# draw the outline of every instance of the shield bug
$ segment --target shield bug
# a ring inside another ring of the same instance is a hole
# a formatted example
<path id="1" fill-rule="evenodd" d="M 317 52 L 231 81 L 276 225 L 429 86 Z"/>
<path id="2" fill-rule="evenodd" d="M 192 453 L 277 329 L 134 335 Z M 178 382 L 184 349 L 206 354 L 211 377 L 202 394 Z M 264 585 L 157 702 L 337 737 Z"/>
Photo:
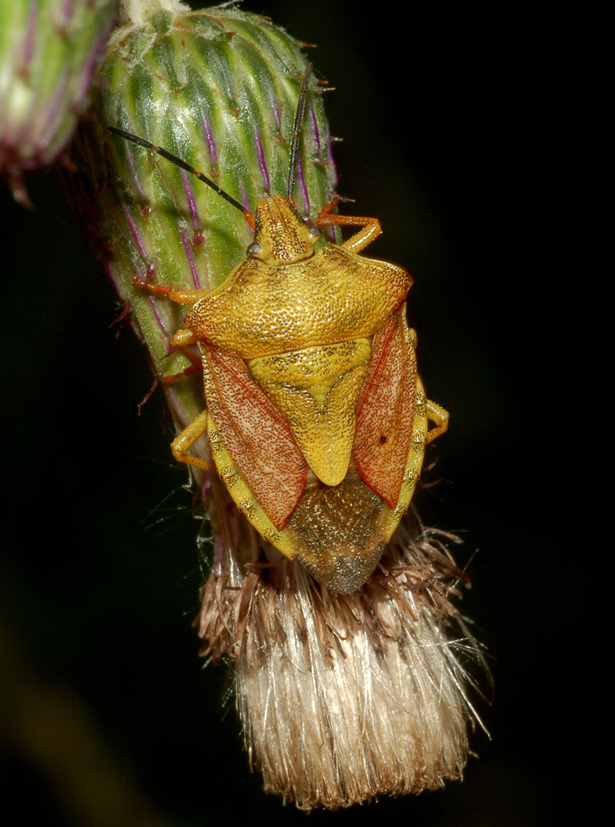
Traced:
<path id="1" fill-rule="evenodd" d="M 262 536 L 289 559 L 298 558 L 320 583 L 335 592 L 349 593 L 361 587 L 372 572 L 410 503 L 421 470 L 425 445 L 447 429 L 448 413 L 427 399 L 416 368 L 415 335 L 406 322 L 406 298 L 413 278 L 401 268 L 360 254 L 382 232 L 378 219 L 334 214 L 337 198 L 322 209 L 314 223 L 299 214 L 293 199 L 300 132 L 311 69 L 308 65 L 300 86 L 291 144 L 287 196 L 274 195 L 260 200 L 254 216 L 206 176 L 166 150 L 123 130 L 111 128 L 119 136 L 152 150 L 191 173 L 244 213 L 255 234 L 244 258 L 216 290 L 181 290 L 135 282 L 176 302 L 192 306 L 171 342 L 194 361 L 188 348 L 196 344 L 201 355 L 206 409 L 171 443 L 175 459 L 209 471 L 214 466 L 188 452 L 200 437 L 207 434 L 216 470 L 239 508 Z M 351 237 L 337 245 L 320 232 L 328 226 L 359 228 Z"/>

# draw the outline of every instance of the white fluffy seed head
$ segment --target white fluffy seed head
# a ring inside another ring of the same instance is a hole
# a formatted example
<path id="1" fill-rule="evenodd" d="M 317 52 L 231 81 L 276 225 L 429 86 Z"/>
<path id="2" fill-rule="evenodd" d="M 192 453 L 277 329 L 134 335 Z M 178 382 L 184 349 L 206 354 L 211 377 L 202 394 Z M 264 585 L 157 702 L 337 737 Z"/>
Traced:
<path id="1" fill-rule="evenodd" d="M 229 659 L 234 672 L 236 700 L 252 765 L 262 772 L 265 788 L 302 809 L 347 807 L 385 794 L 398 795 L 441 787 L 446 780 L 461 778 L 468 754 L 468 724 L 478 720 L 467 697 L 468 677 L 459 659 L 477 647 L 472 640 L 449 637 L 459 614 L 448 600 L 460 574 L 435 534 L 424 534 L 414 541 L 403 524 L 376 572 L 364 587 L 351 595 L 332 594 L 318 585 L 299 564 L 282 561 L 271 567 L 252 567 L 238 583 L 228 564 L 220 560 L 204 589 L 200 633 L 205 643 L 203 653 L 215 660 Z"/>

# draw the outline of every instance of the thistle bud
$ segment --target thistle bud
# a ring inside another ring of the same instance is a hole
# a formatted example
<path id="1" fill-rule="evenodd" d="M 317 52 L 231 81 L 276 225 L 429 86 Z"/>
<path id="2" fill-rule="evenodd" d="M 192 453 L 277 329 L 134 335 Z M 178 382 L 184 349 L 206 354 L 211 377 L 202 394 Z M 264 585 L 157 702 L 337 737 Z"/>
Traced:
<path id="1" fill-rule="evenodd" d="M 12 0 L 0 4 L 0 174 L 7 175 L 16 200 L 27 203 L 28 199 L 23 180 L 23 173 L 50 164 L 65 149 L 86 106 L 91 80 L 113 24 L 116 6 L 114 0 Z"/>
<path id="2" fill-rule="evenodd" d="M 107 127 L 121 128 L 169 151 L 211 179 L 234 199 L 252 209 L 264 194 L 286 192 L 289 148 L 298 88 L 306 63 L 298 42 L 264 18 L 224 6 L 194 12 L 175 2 L 132 3 L 128 7 L 132 16 L 113 33 L 100 73 L 101 82 L 93 93 L 92 117 L 79 132 L 71 158 L 83 174 L 72 179 L 79 191 L 79 211 L 88 210 L 88 237 L 97 239 L 109 274 L 122 300 L 130 306 L 135 329 L 147 345 L 158 377 L 179 373 L 189 365 L 183 356 L 171 350 L 170 338 L 180 326 L 183 313 L 172 302 L 154 301 L 134 280 L 189 289 L 216 288 L 243 257 L 253 235 L 243 215 L 189 172 L 111 133 Z M 313 216 L 329 200 L 336 181 L 321 93 L 310 94 L 303 130 L 296 202 L 302 213 Z M 175 383 L 164 389 L 177 427 L 184 427 L 203 409 L 202 387 L 197 379 Z M 195 446 L 195 453 L 207 457 L 207 446 Z"/>
<path id="3" fill-rule="evenodd" d="M 445 779 L 460 777 L 468 753 L 466 726 L 476 718 L 466 695 L 467 677 L 457 655 L 472 644 L 449 641 L 449 625 L 461 621 L 450 600 L 463 577 L 438 538 L 430 538 L 410 516 L 400 527 L 374 575 L 353 595 L 331 594 L 298 564 L 282 558 L 240 514 L 216 473 L 195 469 L 194 479 L 210 518 L 214 554 L 198 624 L 205 657 L 230 663 L 251 764 L 261 770 L 266 788 L 303 809 L 346 807 L 382 794 L 401 794 L 441 786 Z M 188 170 L 167 160 L 169 152 L 199 171 L 251 212 L 264 195 L 287 194 L 290 144 L 299 85 L 307 64 L 299 43 L 268 20 L 227 5 L 194 12 L 172 1 L 148 3 L 147 7 L 132 2 L 111 39 L 93 101 L 92 117 L 79 132 L 72 158 L 79 171 L 73 182 L 90 237 L 96 236 L 105 264 L 122 300 L 130 307 L 134 329 L 146 344 L 158 377 L 194 372 L 186 356 L 173 350 L 170 339 L 181 326 L 182 313 L 175 303 L 152 297 L 142 283 L 206 290 L 219 286 L 244 257 L 253 237 L 243 214 Z M 313 218 L 333 197 L 336 177 L 321 91 L 311 79 L 301 134 L 295 202 L 300 212 Z M 182 429 L 204 410 L 202 382 L 197 374 L 163 385 L 175 424 Z M 209 444 L 203 437 L 190 450 L 203 460 L 211 459 Z M 140 137 L 141 147 L 108 131 L 109 126 Z M 167 158 L 152 150 L 163 147 Z"/>

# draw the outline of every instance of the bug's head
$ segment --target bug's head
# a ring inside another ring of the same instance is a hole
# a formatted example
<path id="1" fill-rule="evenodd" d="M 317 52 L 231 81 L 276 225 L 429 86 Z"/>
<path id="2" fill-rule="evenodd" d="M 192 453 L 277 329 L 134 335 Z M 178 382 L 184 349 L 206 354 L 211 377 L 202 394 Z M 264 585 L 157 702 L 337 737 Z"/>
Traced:
<path id="1" fill-rule="evenodd" d="M 259 202 L 255 217 L 254 240 L 247 250 L 247 256 L 271 264 L 283 264 L 300 261 L 313 255 L 314 247 L 321 234 L 319 229 L 300 214 L 295 207 L 293 193 L 296 183 L 299 153 L 299 143 L 301 127 L 312 69 L 312 65 L 307 63 L 301 82 L 295 115 L 290 154 L 287 198 L 276 196 L 264 198 Z"/>
<path id="2" fill-rule="evenodd" d="M 247 250 L 248 257 L 257 259 L 270 264 L 295 262 L 310 257 L 321 234 L 319 229 L 305 220 L 289 200 L 280 196 L 272 196 L 261 200 L 258 205 L 255 218 L 255 229 L 254 240 Z"/>

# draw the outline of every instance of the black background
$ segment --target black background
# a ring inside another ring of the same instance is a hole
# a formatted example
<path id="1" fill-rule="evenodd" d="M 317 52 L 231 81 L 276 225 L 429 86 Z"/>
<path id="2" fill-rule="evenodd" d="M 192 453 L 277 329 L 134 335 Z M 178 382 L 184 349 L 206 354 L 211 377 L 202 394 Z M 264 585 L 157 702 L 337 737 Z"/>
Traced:
<path id="1" fill-rule="evenodd" d="M 465 780 L 440 791 L 331 814 L 312 813 L 310 823 L 366 824 L 386 816 L 418 826 L 557 825 L 585 771 L 580 761 L 583 697 L 575 686 L 583 658 L 577 628 L 591 598 L 573 537 L 579 536 L 573 505 L 580 460 L 574 448 L 579 399 L 564 407 L 554 400 L 566 371 L 557 350 L 563 335 L 560 276 L 555 270 L 551 229 L 552 176 L 561 151 L 553 142 L 561 92 L 553 25 L 510 6 L 435 8 L 373 6 L 362 12 L 346 1 L 254 2 L 242 8 L 269 15 L 296 37 L 319 47 L 309 52 L 318 75 L 337 89 L 325 99 L 333 134 L 344 140 L 336 146 L 340 193 L 357 200 L 347 210 L 380 218 L 384 232 L 367 254 L 400 263 L 415 276 L 409 302 L 411 323 L 418 329 L 420 369 L 430 397 L 451 411 L 450 432 L 438 441 L 440 487 L 418 498 L 424 521 L 464 536 L 457 560 L 469 567 L 474 588 L 464 596 L 464 610 L 487 649 L 496 689 L 482 686 L 493 702 L 476 701 L 492 738 L 477 730 Z M 128 328 L 108 328 L 118 312 L 114 294 L 64 206 L 54 173 L 38 173 L 27 181 L 35 209 L 28 211 L 13 202 L 5 186 L 0 192 L 3 276 L 0 304 L 3 378 L 2 441 L 4 491 L 0 567 L 4 660 L 19 697 L 36 687 L 26 727 L 47 729 L 53 742 L 57 699 L 71 699 L 71 715 L 102 746 L 110 767 L 143 803 L 139 815 L 129 815 L 102 784 L 99 824 L 152 824 L 151 812 L 169 825 L 236 824 L 267 818 L 269 823 L 302 824 L 306 816 L 261 793 L 259 776 L 250 774 L 232 707 L 224 711 L 224 668 L 202 669 L 192 622 L 198 608 L 199 566 L 185 470 L 172 463 L 159 395 L 137 417 L 137 406 L 152 384 L 147 359 Z M 20 735 L 25 725 L 8 702 L 0 751 L 0 790 L 8 812 L 14 803 L 24 820 L 40 817 L 46 825 L 90 824 L 69 815 L 64 773 L 46 770 Z M 75 795 L 96 795 L 98 788 L 84 765 Z"/>

